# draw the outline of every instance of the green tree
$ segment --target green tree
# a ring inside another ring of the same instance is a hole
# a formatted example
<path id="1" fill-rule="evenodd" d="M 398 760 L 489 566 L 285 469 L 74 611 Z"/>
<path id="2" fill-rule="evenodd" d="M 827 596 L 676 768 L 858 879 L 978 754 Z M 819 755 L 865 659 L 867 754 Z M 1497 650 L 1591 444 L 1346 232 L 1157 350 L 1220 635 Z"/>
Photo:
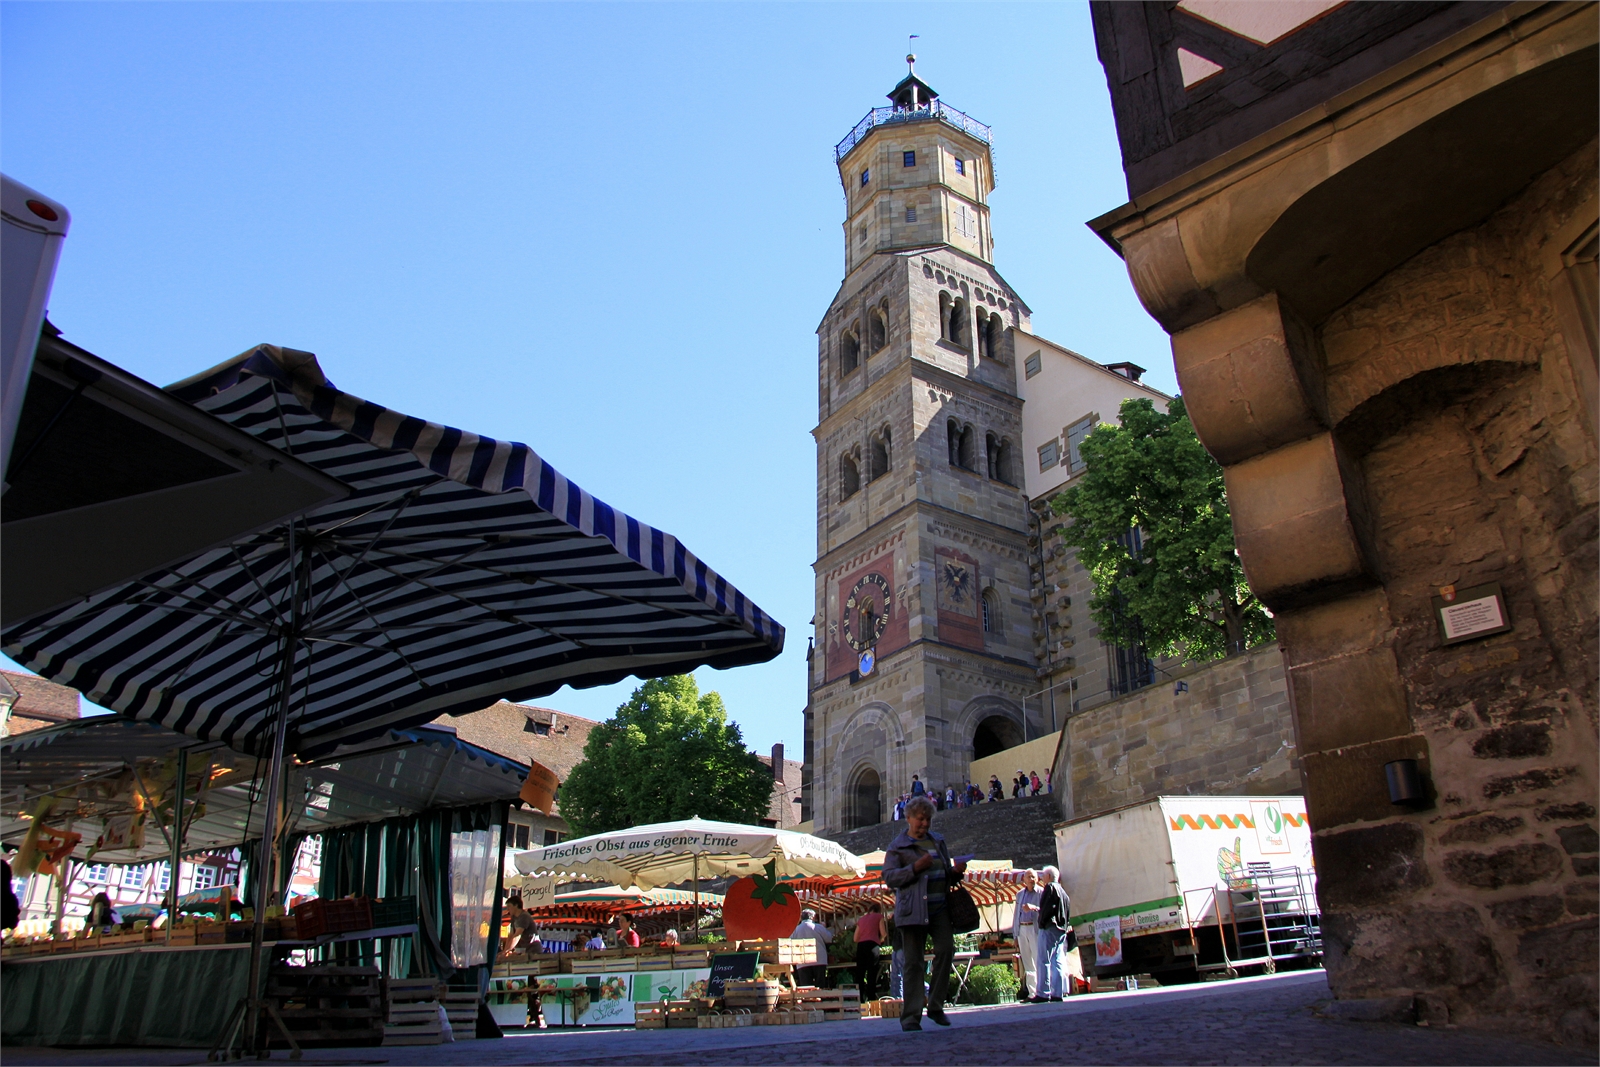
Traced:
<path id="1" fill-rule="evenodd" d="M 1080 445 L 1087 468 L 1079 484 L 1051 501 L 1055 513 L 1074 519 L 1064 534 L 1092 575 L 1096 591 L 1089 608 L 1105 639 L 1128 649 L 1142 641 L 1151 654 L 1201 660 L 1219 659 L 1274 637 L 1273 621 L 1249 589 L 1235 547 L 1222 470 L 1201 445 L 1179 396 L 1164 414 L 1148 399 L 1129 399 L 1120 406 L 1120 427 L 1102 423 Z"/>
<path id="2" fill-rule="evenodd" d="M 676 676 L 646 681 L 613 717 L 590 731 L 583 757 L 560 787 L 560 812 L 577 833 L 583 835 L 693 817 L 753 824 L 768 814 L 773 779 L 771 770 L 743 744 L 740 728 L 728 720 L 721 696 L 714 691 L 700 694 L 693 676 Z"/>

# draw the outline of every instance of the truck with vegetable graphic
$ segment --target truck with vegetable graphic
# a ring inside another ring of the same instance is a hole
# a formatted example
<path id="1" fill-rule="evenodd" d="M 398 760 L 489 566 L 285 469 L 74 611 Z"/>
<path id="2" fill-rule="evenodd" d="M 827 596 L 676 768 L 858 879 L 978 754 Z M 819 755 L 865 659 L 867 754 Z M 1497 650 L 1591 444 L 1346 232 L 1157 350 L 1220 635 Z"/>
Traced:
<path id="1" fill-rule="evenodd" d="M 1311 965 L 1321 958 L 1321 944 L 1310 827 L 1302 797 L 1184 797 L 1158 798 L 1061 824 L 1055 832 L 1062 882 L 1069 895 L 1086 974 L 1108 977 L 1149 973 L 1164 981 L 1192 981 L 1212 970 L 1234 975 L 1245 968 L 1271 972 L 1282 967 Z"/>

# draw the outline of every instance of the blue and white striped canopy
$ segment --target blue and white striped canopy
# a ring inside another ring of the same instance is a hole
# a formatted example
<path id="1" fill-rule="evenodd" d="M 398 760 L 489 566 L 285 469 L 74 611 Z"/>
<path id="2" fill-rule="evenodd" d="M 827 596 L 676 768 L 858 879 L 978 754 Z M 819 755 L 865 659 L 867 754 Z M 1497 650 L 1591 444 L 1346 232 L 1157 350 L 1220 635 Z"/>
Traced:
<path id="1" fill-rule="evenodd" d="M 671 536 L 615 510 L 566 479 L 525 445 L 496 441 L 394 412 L 333 388 L 310 353 L 262 345 L 169 391 L 353 487 L 352 495 L 297 519 L 296 542 L 306 596 L 291 700 L 290 750 L 305 755 L 502 699 L 529 700 L 561 688 L 768 661 L 781 652 L 785 630 Z M 50 680 L 79 689 L 97 704 L 201 738 L 259 751 L 277 706 L 280 636 L 293 618 L 288 526 L 264 531 L 15 625 L 0 635 L 5 653 Z"/>

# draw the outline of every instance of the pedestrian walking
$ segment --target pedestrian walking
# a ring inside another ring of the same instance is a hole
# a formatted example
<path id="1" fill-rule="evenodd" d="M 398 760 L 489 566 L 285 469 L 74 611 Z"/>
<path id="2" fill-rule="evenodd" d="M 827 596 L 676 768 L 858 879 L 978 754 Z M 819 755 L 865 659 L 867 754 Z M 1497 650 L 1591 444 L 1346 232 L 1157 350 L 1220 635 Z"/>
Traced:
<path id="1" fill-rule="evenodd" d="M 1032 771 L 1029 777 L 1031 789 L 1031 795 L 1036 796 L 1040 794 L 1042 787 L 1041 781 L 1036 771 Z"/>
<path id="2" fill-rule="evenodd" d="M 879 952 L 884 939 L 884 922 L 879 904 L 872 904 L 856 922 L 855 931 L 856 961 L 856 975 L 862 1003 L 875 1000 L 879 997 Z"/>
<path id="3" fill-rule="evenodd" d="M 1016 941 L 1023 972 L 1023 987 L 1018 998 L 1026 1000 L 1038 991 L 1038 926 L 1040 892 L 1037 872 L 1030 868 L 1023 873 L 1023 887 L 1019 892 L 1014 905 L 1013 935 Z"/>
<path id="4" fill-rule="evenodd" d="M 946 788 L 946 802 L 945 807 L 948 809 L 953 809 L 957 807 L 957 802 L 956 791 L 953 785 Z"/>
<path id="5" fill-rule="evenodd" d="M 918 796 L 925 795 L 926 789 L 924 785 L 920 780 L 918 775 L 913 774 L 910 792 L 911 796 Z"/>
<path id="6" fill-rule="evenodd" d="M 988 797 L 988 802 L 996 802 L 1004 799 L 1004 792 L 1003 787 L 997 775 L 991 775 Z"/>
<path id="7" fill-rule="evenodd" d="M 1015 799 L 1023 797 L 1026 791 L 1026 776 L 1019 768 L 1015 776 L 1012 780 L 1012 798 Z"/>
<path id="8" fill-rule="evenodd" d="M 925 999 L 928 1018 L 941 1027 L 950 1025 L 944 1010 L 954 950 L 952 925 L 946 902 L 947 890 L 962 878 L 967 864 L 953 861 L 943 838 L 931 830 L 934 808 L 926 798 L 914 798 L 907 806 L 907 829 L 891 842 L 884 857 L 883 882 L 896 891 L 894 920 L 901 937 L 904 955 L 904 972 L 908 980 L 901 1017 L 902 1030 L 920 1030 Z M 932 972 L 925 995 L 921 980 L 928 937 L 932 936 Z"/>
<path id="9" fill-rule="evenodd" d="M 828 952 L 827 946 L 832 941 L 832 931 L 825 926 L 816 922 L 817 914 L 813 909 L 804 909 L 801 915 L 801 921 L 790 935 L 791 939 L 802 939 L 809 938 L 815 941 L 819 963 L 797 968 L 795 973 L 798 984 L 820 987 L 826 975 Z"/>
<path id="10" fill-rule="evenodd" d="M 1049 793 L 1053 793 L 1053 769 L 1047 768 L 1046 778 L 1045 776 L 1046 792 Z"/>
<path id="11" fill-rule="evenodd" d="M 1059 884 L 1059 872 L 1055 866 L 1045 866 L 1040 873 L 1041 884 L 1037 928 L 1038 945 L 1037 964 L 1037 987 L 1033 1002 L 1061 1001 L 1065 995 L 1061 954 L 1070 918 L 1070 904 L 1066 894 Z"/>

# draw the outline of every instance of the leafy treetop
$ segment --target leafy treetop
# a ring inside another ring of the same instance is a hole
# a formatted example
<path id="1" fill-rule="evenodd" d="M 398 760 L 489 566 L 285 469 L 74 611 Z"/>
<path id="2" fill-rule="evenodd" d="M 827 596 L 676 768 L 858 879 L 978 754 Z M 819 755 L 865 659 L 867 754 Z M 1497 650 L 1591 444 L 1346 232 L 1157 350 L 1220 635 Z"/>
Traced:
<path id="1" fill-rule="evenodd" d="M 1102 423 L 1079 447 L 1087 468 L 1079 483 L 1051 501 L 1056 514 L 1072 516 L 1064 538 L 1079 549 L 1079 560 L 1090 570 L 1097 590 L 1089 608 L 1105 639 L 1128 649 L 1142 641 L 1152 655 L 1214 660 L 1274 638 L 1273 620 L 1249 589 L 1235 546 L 1222 469 L 1200 444 L 1180 396 L 1164 414 L 1147 398 L 1124 400 L 1119 411 L 1120 427 Z"/>
<path id="2" fill-rule="evenodd" d="M 591 730 L 582 758 L 560 787 L 560 813 L 580 836 L 612 831 L 632 826 L 694 817 L 751 824 L 768 815 L 773 780 L 770 768 L 744 746 L 738 725 L 729 722 L 719 693 L 700 693 L 692 675 L 647 680 L 610 719 Z"/>

